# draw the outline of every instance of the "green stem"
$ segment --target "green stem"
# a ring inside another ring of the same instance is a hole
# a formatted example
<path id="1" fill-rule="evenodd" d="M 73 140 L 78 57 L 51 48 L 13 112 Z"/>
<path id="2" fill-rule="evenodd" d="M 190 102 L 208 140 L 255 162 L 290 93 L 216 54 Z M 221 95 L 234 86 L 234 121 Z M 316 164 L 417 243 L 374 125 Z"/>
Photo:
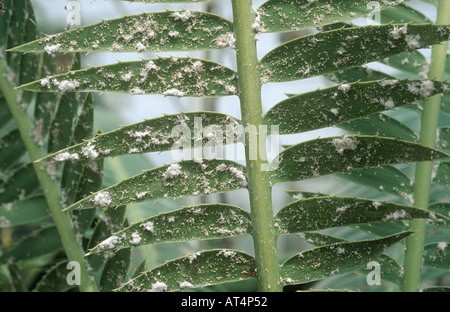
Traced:
<path id="1" fill-rule="evenodd" d="M 410 221 L 410 229 L 415 233 L 406 239 L 406 248 L 404 268 L 404 276 L 402 282 L 402 291 L 409 292 L 414 292 L 419 290 L 419 285 L 421 277 L 422 259 L 424 247 L 426 220 L 422 219 Z M 428 99 L 425 103 L 421 121 L 420 143 L 429 147 L 435 147 L 436 135 L 441 99 L 439 94 Z M 416 165 L 414 192 L 414 205 L 419 208 L 428 209 L 428 205 L 432 175 L 433 166 L 432 162 L 421 162 Z M 429 79 L 442 80 L 444 75 L 445 66 L 448 42 L 432 46 L 432 52 L 431 65 L 429 75 Z M 440 0 L 438 8 L 438 16 L 436 24 L 441 25 L 446 25 L 450 24 L 450 0 Z"/>
<path id="2" fill-rule="evenodd" d="M 246 161 L 248 176 L 248 187 L 252 219 L 253 236 L 259 288 L 260 291 L 282 291 L 280 280 L 280 268 L 277 250 L 277 236 L 272 223 L 273 215 L 271 189 L 268 173 L 264 169 L 268 161 L 257 151 L 266 151 L 265 135 L 261 133 L 259 128 L 262 123 L 261 85 L 258 64 L 255 36 L 252 26 L 254 19 L 251 0 L 232 0 L 234 24 L 235 29 L 239 83 L 242 121 L 247 130 L 245 139 Z"/>
<path id="3" fill-rule="evenodd" d="M 84 252 L 81 246 L 76 239 L 76 233 L 70 218 L 68 214 L 62 212 L 60 193 L 58 184 L 48 174 L 44 165 L 37 163 L 33 163 L 38 179 L 43 190 L 54 221 L 61 239 L 62 244 L 69 260 L 76 261 L 80 264 L 81 284 L 79 287 L 81 291 L 98 291 L 97 287 L 91 276 L 88 272 L 88 266 L 84 256 Z M 20 104 L 17 100 L 18 94 L 12 87 L 7 78 L 8 74 L 8 68 L 4 59 L 0 58 L 0 89 L 16 122 L 22 138 L 32 161 L 39 159 L 45 156 L 43 152 L 35 142 L 31 134 L 33 130 L 33 125 L 26 112 L 20 109 Z"/>

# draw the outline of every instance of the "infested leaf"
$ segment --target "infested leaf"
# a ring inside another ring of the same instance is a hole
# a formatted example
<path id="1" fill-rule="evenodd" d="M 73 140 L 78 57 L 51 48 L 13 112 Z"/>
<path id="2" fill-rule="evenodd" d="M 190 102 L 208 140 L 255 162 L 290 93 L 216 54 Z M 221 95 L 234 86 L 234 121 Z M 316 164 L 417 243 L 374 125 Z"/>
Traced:
<path id="1" fill-rule="evenodd" d="M 107 250 L 118 250 L 123 248 L 132 247 L 149 244 L 200 240 L 230 237 L 247 234 L 251 233 L 251 223 L 249 214 L 238 207 L 222 204 L 198 205 L 197 206 L 187 207 L 171 212 L 162 214 L 137 222 L 108 238 L 92 249 L 90 254 Z"/>
<path id="2" fill-rule="evenodd" d="M 201 146 L 211 146 L 235 143 L 242 139 L 243 128 L 238 120 L 228 115 L 210 112 L 193 112 L 166 116 L 148 120 L 99 135 L 92 139 L 51 154 L 40 160 L 46 160 L 57 161 L 87 159 L 119 156 L 139 153 L 160 152 L 175 149 L 191 148 Z"/>
<path id="3" fill-rule="evenodd" d="M 450 84 L 424 80 L 409 81 L 387 80 L 380 81 L 346 84 L 293 96 L 279 103 L 270 109 L 264 116 L 264 122 L 271 125 L 279 125 L 280 134 L 290 134 L 308 131 L 330 126 L 347 121 L 366 116 L 374 113 L 393 109 L 399 106 L 413 104 L 417 101 L 450 89 Z"/>
<path id="4" fill-rule="evenodd" d="M 412 51 L 450 39 L 450 26 L 419 25 L 409 24 L 402 24 L 394 25 L 388 25 L 347 28 L 314 34 L 292 40 L 276 48 L 264 56 L 260 62 L 261 70 L 261 79 L 262 83 L 291 81 L 331 73 L 376 61 L 404 52 Z M 283 67 L 283 71 L 277 70 Z"/>
<path id="5" fill-rule="evenodd" d="M 262 28 L 261 32 L 279 32 L 292 31 L 328 25 L 338 22 L 343 22 L 363 16 L 367 16 L 377 8 L 373 6 L 370 0 L 357 1 L 341 0 L 322 1 L 296 0 L 269 0 L 259 7 L 257 12 L 262 24 Z M 380 9 L 384 9 L 398 4 L 398 2 L 385 2 L 379 3 Z"/>
<path id="6" fill-rule="evenodd" d="M 34 41 L 26 40 L 26 44 L 13 48 L 9 52 L 24 52 L 29 53 L 44 52 L 52 55 L 58 52 L 62 53 L 85 52 L 165 52 L 210 50 L 228 47 L 234 47 L 233 26 L 231 22 L 219 16 L 208 13 L 189 11 L 165 11 L 167 12 L 146 13 L 107 20 L 92 25 L 79 27 L 73 30 L 47 36 Z"/>
<path id="7" fill-rule="evenodd" d="M 153 292 L 170 291 L 174 291 L 198 287 L 202 287 L 230 282 L 243 280 L 255 277 L 255 260 L 249 255 L 240 251 L 225 249 L 219 250 L 208 250 L 195 253 L 188 256 L 169 261 L 162 265 L 143 273 L 122 286 L 118 291 L 125 292 L 137 292 L 148 291 Z"/>
<path id="8" fill-rule="evenodd" d="M 117 184 L 97 192 L 70 206 L 65 210 L 78 209 L 103 208 L 125 205 L 150 200 L 155 200 L 165 198 L 175 198 L 227 192 L 233 190 L 241 189 L 247 187 L 246 170 L 242 165 L 228 160 L 204 160 L 202 161 L 186 161 L 145 171 L 141 174 L 125 180 Z"/>
<path id="9" fill-rule="evenodd" d="M 284 284 L 298 284 L 310 282 L 353 271 L 358 268 L 361 268 L 371 261 L 377 259 L 385 249 L 411 234 L 409 231 L 392 236 L 386 237 L 381 239 L 364 241 L 339 243 L 313 249 L 302 252 L 293 256 L 284 262 L 281 266 L 281 273 Z"/>
<path id="10" fill-rule="evenodd" d="M 48 77 L 19 87 L 20 90 L 43 92 L 93 92 L 126 93 L 134 95 L 151 94 L 158 94 L 167 96 L 186 97 L 216 97 L 233 95 L 237 94 L 237 77 L 234 71 L 222 65 L 209 61 L 191 58 L 161 58 L 150 60 L 123 62 L 111 65 L 95 67 Z"/>
<path id="11" fill-rule="evenodd" d="M 274 169 L 270 172 L 272 183 L 302 180 L 340 172 L 347 172 L 352 170 L 394 164 L 429 160 L 449 157 L 447 154 L 413 143 L 396 139 L 366 136 L 342 136 L 340 137 L 317 139 L 301 143 L 293 146 L 281 152 L 277 158 L 271 164 Z"/>
<path id="12" fill-rule="evenodd" d="M 316 197 L 295 201 L 282 208 L 275 217 L 274 221 L 275 227 L 280 234 L 288 234 L 309 231 L 321 230 L 329 228 L 344 226 L 377 222 L 387 222 L 419 218 L 449 220 L 445 216 L 433 214 L 429 212 L 416 208 L 397 204 L 365 199 L 344 197 Z"/>

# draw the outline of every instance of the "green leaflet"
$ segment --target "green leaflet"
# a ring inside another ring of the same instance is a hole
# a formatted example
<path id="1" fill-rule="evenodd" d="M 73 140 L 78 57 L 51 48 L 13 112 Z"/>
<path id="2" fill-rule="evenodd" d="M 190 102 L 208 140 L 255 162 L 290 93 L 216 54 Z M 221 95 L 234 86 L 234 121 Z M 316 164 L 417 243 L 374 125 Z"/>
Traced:
<path id="1" fill-rule="evenodd" d="M 354 271 L 355 269 L 364 267 L 371 261 L 376 259 L 385 249 L 411 234 L 411 232 L 406 232 L 380 239 L 364 241 L 339 243 L 327 246 L 316 248 L 299 253 L 286 260 L 281 267 L 281 273 L 284 284 L 298 284 L 310 282 L 345 273 Z"/>
<path id="2" fill-rule="evenodd" d="M 343 22 L 363 16 L 368 16 L 376 7 L 369 5 L 370 0 L 356 1 L 342 0 L 320 1 L 298 0 L 270 0 L 261 5 L 257 12 L 261 23 L 260 32 L 284 32 L 323 26 L 339 22 Z M 396 2 L 392 2 L 392 4 L 384 5 L 388 2 L 379 2 L 380 8 L 384 9 L 397 4 Z"/>
<path id="3" fill-rule="evenodd" d="M 377 168 L 371 168 L 355 170 L 348 172 L 336 174 L 341 178 L 360 185 L 390 194 L 402 197 L 410 201 L 412 200 L 412 195 L 413 189 L 411 181 L 407 175 L 402 171 L 392 166 L 384 166 Z"/>
<path id="4" fill-rule="evenodd" d="M 211 250 L 203 251 L 170 261 L 151 270 L 145 272 L 130 281 L 117 290 L 123 292 L 137 292 L 150 291 L 154 292 L 169 291 L 174 291 L 197 287 L 202 287 L 230 282 L 243 280 L 255 277 L 255 263 L 254 258 L 247 254 L 239 251 L 233 250 L 224 249 L 220 250 Z"/>
<path id="5" fill-rule="evenodd" d="M 375 113 L 364 118 L 360 118 L 352 120 L 336 125 L 336 127 L 340 128 L 352 133 L 364 135 L 375 135 L 385 137 L 389 137 L 398 138 L 402 140 L 414 142 L 418 142 L 418 135 L 413 130 L 403 123 L 394 118 L 382 113 Z"/>
<path id="6" fill-rule="evenodd" d="M 292 134 L 322 128 L 369 115 L 374 113 L 392 109 L 399 106 L 413 104 L 417 101 L 449 89 L 450 84 L 424 80 L 403 81 L 393 80 L 381 80 L 381 81 L 346 84 L 293 96 L 275 105 L 264 115 L 264 122 L 271 125 L 279 125 L 280 134 Z"/>
<path id="7" fill-rule="evenodd" d="M 417 161 L 429 160 L 450 157 L 446 154 L 417 144 L 396 139 L 366 136 L 344 136 L 340 137 L 317 139 L 295 145 L 281 152 L 277 158 L 270 164 L 277 169 L 270 171 L 272 183 L 302 180 L 340 172 L 346 172 L 356 169 L 360 169 L 385 165 Z"/>
<path id="8" fill-rule="evenodd" d="M 58 52 L 164 52 L 209 50 L 230 47 L 234 47 L 233 26 L 231 22 L 219 16 L 207 13 L 190 11 L 167 11 L 156 13 L 143 13 L 138 15 L 126 16 L 117 19 L 107 20 L 92 25 L 80 27 L 73 30 L 47 36 L 41 39 L 13 48 L 9 52 L 44 52 L 51 54 Z"/>
<path id="9" fill-rule="evenodd" d="M 107 250 L 118 250 L 124 248 L 142 245 L 160 243 L 188 241 L 220 238 L 237 236 L 251 233 L 251 226 L 250 215 L 238 207 L 222 204 L 198 205 L 197 206 L 187 207 L 171 212 L 158 215 L 135 223 L 129 227 L 117 233 L 105 240 L 90 251 L 90 254 Z"/>
<path id="10" fill-rule="evenodd" d="M 17 199 L 23 199 L 34 192 L 39 188 L 39 183 L 32 164 L 26 164 L 18 169 L 14 174 L 7 179 L 4 183 L 0 184 L 0 203 L 6 203 L 11 202 Z"/>
<path id="11" fill-rule="evenodd" d="M 420 209 L 392 203 L 380 202 L 372 200 L 356 198 L 338 197 L 313 197 L 315 198 L 302 199 L 289 204 L 281 209 L 275 217 L 274 222 L 276 228 L 280 234 L 287 234 L 319 230 L 336 227 L 377 222 L 388 222 L 402 220 L 409 220 L 417 218 L 438 219 L 444 220 L 448 218 L 441 215 L 436 215 Z"/>
<path id="12" fill-rule="evenodd" d="M 99 135 L 92 139 L 49 155 L 42 160 L 62 161 L 66 160 L 89 159 L 95 155 L 99 158 L 141 153 L 160 152 L 175 149 L 187 149 L 200 146 L 211 147 L 218 145 L 232 144 L 243 140 L 243 128 L 238 120 L 228 115 L 210 112 L 196 112 L 171 115 L 148 120 Z"/>
<path id="13" fill-rule="evenodd" d="M 445 187 L 450 188 L 450 164 L 449 160 L 444 162 L 440 162 L 435 165 L 435 169 L 434 170 L 435 175 L 433 178 L 433 182 L 440 185 Z"/>
<path id="14" fill-rule="evenodd" d="M 17 129 L 10 132 L 4 136 L 0 140 L 0 171 L 4 171 L 12 167 L 21 157 L 26 152 L 26 148 L 20 136 L 20 132 Z"/>
<path id="15" fill-rule="evenodd" d="M 42 79 L 19 87 L 20 90 L 25 90 L 41 92 L 47 91 L 72 92 L 87 92 L 85 91 L 124 93 L 136 95 L 147 94 L 159 94 L 167 96 L 185 97 L 216 97 L 233 95 L 237 94 L 237 77 L 234 71 L 222 65 L 209 61 L 192 58 L 173 58 L 161 58 L 150 60 L 123 62 L 111 65 L 102 66 L 71 72 Z"/>
<path id="16" fill-rule="evenodd" d="M 430 268 L 446 270 L 447 272 L 450 268 L 450 254 L 448 245 L 450 242 L 441 242 L 437 243 L 429 244 L 424 247 L 424 255 L 423 257 L 425 266 Z"/>
<path id="17" fill-rule="evenodd" d="M 35 292 L 64 292 L 69 290 L 75 287 L 75 286 L 68 285 L 67 280 L 67 276 L 70 271 L 67 267 L 68 261 L 64 260 L 58 263 L 57 263 L 47 271 L 43 277 L 39 281 L 36 286 L 33 290 Z"/>
<path id="18" fill-rule="evenodd" d="M 66 210 L 75 209 L 103 208 L 112 207 L 140 202 L 148 200 L 155 200 L 165 198 L 177 198 L 187 196 L 194 196 L 215 193 L 220 193 L 247 187 L 247 182 L 245 174 L 245 167 L 237 163 L 226 160 L 204 160 L 200 162 L 195 161 L 186 161 L 145 171 L 141 174 L 125 180 L 115 185 L 99 191 L 68 207 Z"/>
<path id="19" fill-rule="evenodd" d="M 28 224 L 46 219 L 50 217 L 50 213 L 45 199 L 43 195 L 38 195 L 22 200 L 8 203 L 0 205 L 0 228 L 6 227 L 10 227 Z"/>
<path id="20" fill-rule="evenodd" d="M 393 283 L 397 285 L 401 285 L 401 277 L 403 273 L 403 268 L 392 258 L 385 254 L 381 254 L 373 260 L 377 261 L 380 265 L 381 281 L 388 281 Z M 323 234 L 311 232 L 309 233 L 303 233 L 304 237 L 308 243 L 315 245 L 323 246 L 328 245 L 347 242 L 346 240 Z M 358 268 L 354 271 L 366 276 L 369 271 L 365 266 Z"/>
<path id="21" fill-rule="evenodd" d="M 54 225 L 49 227 L 43 228 L 26 237 L 5 251 L 0 257 L 0 263 L 3 264 L 9 261 L 17 262 L 36 258 L 56 252 L 62 249 L 62 245 L 56 228 Z"/>
<path id="22" fill-rule="evenodd" d="M 264 56 L 261 62 L 261 79 L 262 83 L 291 81 L 334 72 L 362 65 L 374 61 L 380 60 L 404 52 L 415 50 L 450 39 L 450 26 L 400 24 L 398 25 L 388 25 L 361 27 L 347 28 L 315 34 L 292 40 L 276 48 Z M 283 68 L 282 72 L 278 68 Z"/>

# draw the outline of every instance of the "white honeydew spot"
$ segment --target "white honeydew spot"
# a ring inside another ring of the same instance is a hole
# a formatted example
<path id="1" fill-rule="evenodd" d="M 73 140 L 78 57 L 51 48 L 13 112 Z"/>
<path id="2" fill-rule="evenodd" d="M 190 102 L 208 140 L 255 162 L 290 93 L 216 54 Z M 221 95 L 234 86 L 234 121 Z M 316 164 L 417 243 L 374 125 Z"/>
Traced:
<path id="1" fill-rule="evenodd" d="M 54 157 L 54 161 L 56 161 L 58 162 L 70 160 L 71 161 L 79 160 L 79 156 L 77 153 L 71 154 L 67 152 L 64 152 L 59 154 Z"/>
<path id="2" fill-rule="evenodd" d="M 110 205 L 112 201 L 109 193 L 105 191 L 97 193 L 94 197 L 94 204 L 98 207 L 106 207 Z"/>
<path id="3" fill-rule="evenodd" d="M 133 233 L 132 234 L 132 239 L 130 241 L 131 244 L 134 245 L 139 245 L 141 241 L 141 238 L 138 232 L 137 231 Z"/>
<path id="4" fill-rule="evenodd" d="M 119 242 L 120 244 L 120 238 L 117 236 L 112 236 L 108 238 L 100 243 L 99 248 L 101 251 L 114 249 Z"/>
<path id="5" fill-rule="evenodd" d="M 142 224 L 141 227 L 142 227 L 146 230 L 153 233 L 154 231 L 154 223 L 150 221 L 147 222 Z"/>
<path id="6" fill-rule="evenodd" d="M 348 84 L 341 84 L 338 88 L 338 90 L 342 91 L 345 94 L 347 94 L 351 88 L 352 87 Z"/>
<path id="7" fill-rule="evenodd" d="M 56 44 L 54 45 L 48 45 L 44 47 L 44 50 L 47 54 L 52 55 L 60 51 L 61 45 L 62 44 Z"/>
<path id="8" fill-rule="evenodd" d="M 179 20 L 183 22 L 185 22 L 189 20 L 193 15 L 191 11 L 183 11 L 181 12 L 174 12 L 170 15 L 175 19 L 173 20 Z"/>
<path id="9" fill-rule="evenodd" d="M 181 91 L 177 89 L 173 88 L 172 89 L 166 90 L 163 94 L 164 96 L 168 96 L 183 97 L 185 95 L 184 92 Z"/>
<path id="10" fill-rule="evenodd" d="M 89 142 L 87 145 L 82 147 L 82 153 L 86 158 L 94 160 L 95 159 L 99 156 L 98 152 L 96 151 L 94 145 L 93 147 L 92 142 Z"/>
<path id="11" fill-rule="evenodd" d="M 167 285 L 165 283 L 157 281 L 156 283 L 152 284 L 152 286 L 151 290 L 148 291 L 150 292 L 165 292 L 167 289 Z"/>
<path id="12" fill-rule="evenodd" d="M 348 136 L 344 136 L 341 138 L 335 138 L 332 140 L 332 144 L 333 144 L 337 152 L 342 155 L 345 151 L 350 150 L 355 150 L 359 142 L 356 140 Z"/>
<path id="13" fill-rule="evenodd" d="M 165 180 L 169 179 L 173 179 L 181 175 L 182 173 L 181 166 L 178 164 L 173 164 L 168 167 L 163 175 L 163 179 Z"/>
<path id="14" fill-rule="evenodd" d="M 189 282 L 185 281 L 179 283 L 179 287 L 182 289 L 190 288 L 194 288 L 194 285 Z"/>
<path id="15" fill-rule="evenodd" d="M 237 254 L 236 253 L 235 251 L 227 250 L 222 250 L 216 255 L 218 256 L 222 256 L 222 255 L 227 258 L 229 257 L 233 257 Z"/>
<path id="16" fill-rule="evenodd" d="M 444 251 L 447 247 L 448 244 L 445 242 L 439 242 L 437 245 L 437 249 L 440 251 Z"/>

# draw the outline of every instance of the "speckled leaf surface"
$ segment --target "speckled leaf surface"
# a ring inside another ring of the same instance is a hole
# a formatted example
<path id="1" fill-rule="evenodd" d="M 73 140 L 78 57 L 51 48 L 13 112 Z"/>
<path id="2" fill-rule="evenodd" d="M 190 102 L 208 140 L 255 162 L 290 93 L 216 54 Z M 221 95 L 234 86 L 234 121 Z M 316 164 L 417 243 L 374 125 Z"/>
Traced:
<path id="1" fill-rule="evenodd" d="M 381 281 L 388 281 L 397 285 L 401 286 L 401 278 L 403 274 L 403 267 L 396 261 L 386 254 L 382 254 L 377 257 L 373 259 L 380 264 Z M 328 235 L 313 232 L 309 232 L 303 234 L 307 242 L 313 245 L 320 246 L 330 245 L 332 244 L 348 242 L 346 240 Z M 364 266 L 356 269 L 355 271 L 365 276 L 371 271 Z"/>
<path id="2" fill-rule="evenodd" d="M 92 25 L 79 27 L 73 30 L 47 36 L 41 39 L 27 43 L 12 49 L 11 52 L 44 52 L 50 54 L 58 52 L 162 52 L 209 50 L 234 46 L 233 27 L 232 23 L 222 17 L 208 13 L 189 11 L 165 11 L 167 12 L 147 13 L 130 16 L 125 16 L 117 19 L 107 20 Z"/>
<path id="3" fill-rule="evenodd" d="M 90 68 L 49 77 L 21 86 L 20 89 L 41 92 L 90 92 L 127 93 L 132 95 L 153 94 L 181 97 L 217 97 L 237 94 L 237 77 L 234 71 L 226 67 L 210 61 L 191 58 L 172 58 L 161 58 L 150 60 L 122 62 L 116 64 Z"/>
<path id="4" fill-rule="evenodd" d="M 159 152 L 190 147 L 223 145 L 243 141 L 243 128 L 238 120 L 228 115 L 210 112 L 195 112 L 164 116 L 123 127 L 107 133 L 98 135 L 94 138 L 47 156 L 43 160 L 55 161 L 89 159 L 93 157 L 97 158 L 112 157 L 123 155 Z"/>
<path id="5" fill-rule="evenodd" d="M 276 32 L 293 31 L 303 29 L 323 26 L 338 22 L 343 22 L 363 16 L 368 16 L 375 8 L 370 0 L 357 1 L 341 0 L 335 0 L 327 1 L 321 0 L 317 1 L 303 0 L 269 0 L 260 6 L 257 11 L 260 17 L 263 32 Z M 397 5 L 399 1 L 385 1 L 377 3 L 382 9 Z"/>
<path id="6" fill-rule="evenodd" d="M 43 195 L 38 195 L 22 200 L 20 200 L 9 203 L 0 204 L 0 228 L 5 228 L 23 225 L 44 220 L 45 219 L 50 217 L 50 212 L 48 208 L 47 203 Z"/>
<path id="7" fill-rule="evenodd" d="M 209 160 L 197 161 L 193 160 L 191 161 L 185 161 L 145 171 L 141 174 L 125 180 L 117 184 L 95 193 L 68 207 L 67 210 L 74 209 L 102 208 L 111 207 L 135 203 L 150 200 L 155 200 L 165 198 L 176 198 L 226 192 L 247 187 L 246 169 L 241 165 L 232 161 L 224 160 Z"/>
<path id="8" fill-rule="evenodd" d="M 413 143 L 390 138 L 386 138 L 366 136 L 341 136 L 343 137 L 325 138 L 317 139 L 301 143 L 290 147 L 280 153 L 278 157 L 271 165 L 277 169 L 270 171 L 272 183 L 302 180 L 340 172 L 346 172 L 356 169 L 360 169 L 385 165 L 429 160 L 449 157 L 445 153 Z"/>
<path id="9" fill-rule="evenodd" d="M 197 206 L 187 207 L 171 212 L 158 215 L 135 223 L 123 230 L 116 233 L 92 249 L 90 254 L 107 250 L 118 250 L 123 248 L 132 247 L 149 244 L 175 242 L 212 239 L 237 236 L 251 233 L 251 223 L 249 214 L 238 207 L 222 204 L 206 204 Z"/>
<path id="10" fill-rule="evenodd" d="M 130 281 L 117 290 L 123 292 L 136 292 L 149 291 L 153 292 L 170 291 L 174 291 L 197 287 L 202 287 L 230 282 L 243 280 L 255 277 L 255 271 L 256 265 L 253 257 L 240 251 L 225 249 L 220 250 L 209 250 L 200 252 L 184 257 L 173 260 L 151 270 L 145 272 Z"/>
<path id="11" fill-rule="evenodd" d="M 388 25 L 347 28 L 314 34 L 295 39 L 280 46 L 271 51 L 263 57 L 260 63 L 261 69 L 261 79 L 262 83 L 291 81 L 330 73 L 362 65 L 401 53 L 416 50 L 437 43 L 448 40 L 450 36 L 450 26 L 417 25 L 400 24 L 396 25 Z M 278 68 L 283 68 L 282 72 Z"/>
<path id="12" fill-rule="evenodd" d="M 376 259 L 385 249 L 411 234 L 410 231 L 396 235 L 387 237 L 380 239 L 347 243 L 339 243 L 327 246 L 316 248 L 302 252 L 293 256 L 284 262 L 281 267 L 281 273 L 284 284 L 297 284 L 310 282 L 345 273 L 354 271 L 355 269 L 364 267 L 369 262 Z"/>
<path id="13" fill-rule="evenodd" d="M 336 227 L 377 222 L 386 222 L 404 220 L 409 220 L 417 218 L 436 219 L 449 220 L 444 216 L 435 214 L 416 208 L 397 204 L 357 198 L 337 197 L 314 197 L 316 198 L 302 199 L 289 204 L 281 209 L 275 217 L 274 222 L 276 228 L 280 234 L 300 233 L 300 232 L 320 230 Z"/>
<path id="14" fill-rule="evenodd" d="M 308 131 L 330 126 L 350 120 L 367 116 L 374 113 L 393 109 L 399 106 L 413 104 L 417 101 L 444 91 L 450 91 L 450 84 L 427 80 L 400 81 L 396 80 L 382 80 L 380 81 L 346 84 L 293 96 L 275 105 L 264 115 L 264 122 L 271 125 L 279 125 L 280 134 L 290 134 Z"/>

